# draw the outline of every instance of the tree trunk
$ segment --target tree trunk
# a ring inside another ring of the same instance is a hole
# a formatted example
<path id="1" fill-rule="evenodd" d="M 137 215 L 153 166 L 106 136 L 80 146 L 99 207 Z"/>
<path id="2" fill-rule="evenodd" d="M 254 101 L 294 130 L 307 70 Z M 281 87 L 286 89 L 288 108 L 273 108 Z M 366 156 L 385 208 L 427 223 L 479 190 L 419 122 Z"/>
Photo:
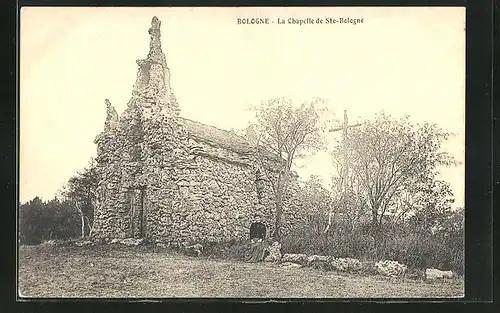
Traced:
<path id="1" fill-rule="evenodd" d="M 372 220 L 371 231 L 372 235 L 375 239 L 377 242 L 378 236 L 378 230 L 379 226 L 378 219 L 378 209 L 372 209 Z"/>
<path id="2" fill-rule="evenodd" d="M 85 218 L 86 222 L 87 220 L 87 227 L 89 230 L 88 235 L 91 236 L 92 231 L 92 227 L 89 219 L 86 215 Z"/>
<path id="3" fill-rule="evenodd" d="M 273 236 L 275 241 L 281 242 L 281 232 L 282 212 L 282 198 L 281 191 L 277 194 L 276 201 L 276 210 L 275 229 L 274 234 Z"/>
<path id="4" fill-rule="evenodd" d="M 372 227 L 376 228 L 378 224 L 378 210 L 376 209 L 372 209 Z"/>
<path id="5" fill-rule="evenodd" d="M 331 226 L 332 216 L 332 212 L 330 209 L 328 216 L 328 223 L 324 231 L 325 234 L 327 234 Z"/>
<path id="6" fill-rule="evenodd" d="M 75 205 L 80 215 L 81 221 L 81 238 L 84 238 L 85 236 L 85 217 L 82 210 L 81 209 L 78 205 Z"/>
<path id="7" fill-rule="evenodd" d="M 81 219 L 81 238 L 84 238 L 85 236 L 85 227 L 84 216 L 82 211 L 79 211 Z"/>

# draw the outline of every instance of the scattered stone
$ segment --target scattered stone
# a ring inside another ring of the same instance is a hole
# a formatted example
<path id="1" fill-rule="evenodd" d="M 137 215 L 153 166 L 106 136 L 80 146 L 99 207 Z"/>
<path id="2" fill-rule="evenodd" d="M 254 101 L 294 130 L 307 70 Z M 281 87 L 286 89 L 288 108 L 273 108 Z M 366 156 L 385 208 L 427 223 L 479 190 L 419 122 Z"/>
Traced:
<path id="1" fill-rule="evenodd" d="M 281 244 L 278 242 L 276 241 L 266 248 L 266 252 L 267 250 L 269 254 L 265 257 L 264 261 L 267 262 L 277 262 L 281 260 Z"/>
<path id="2" fill-rule="evenodd" d="M 249 241 L 251 241 L 251 243 L 260 243 L 264 240 L 261 238 L 253 238 Z"/>
<path id="3" fill-rule="evenodd" d="M 188 246 L 185 248 L 188 253 L 192 255 L 199 256 L 200 256 L 203 250 L 203 246 L 202 245 L 198 243 L 199 244 L 193 244 L 195 245 Z"/>
<path id="4" fill-rule="evenodd" d="M 312 255 L 308 257 L 307 258 L 307 264 L 309 264 L 316 261 L 327 262 L 328 262 L 329 258 L 330 257 L 319 255 Z"/>
<path id="5" fill-rule="evenodd" d="M 90 245 L 92 244 L 92 242 L 88 240 L 84 241 L 79 241 L 75 242 L 75 245 L 80 247 Z"/>
<path id="6" fill-rule="evenodd" d="M 378 273 L 382 275 L 392 277 L 396 277 L 401 276 L 406 272 L 407 266 L 396 261 L 386 260 L 384 261 L 380 261 L 376 263 L 375 262 L 375 267 Z"/>
<path id="7" fill-rule="evenodd" d="M 54 240 L 48 240 L 43 242 L 40 244 L 43 246 L 54 246 L 58 243 Z"/>
<path id="8" fill-rule="evenodd" d="M 284 254 L 281 259 L 282 262 L 291 262 L 301 264 L 307 264 L 307 255 L 305 254 Z"/>
<path id="9" fill-rule="evenodd" d="M 359 260 L 352 258 L 331 258 L 329 264 L 331 268 L 332 269 L 341 272 L 355 272 L 361 270 L 362 266 L 362 264 Z"/>
<path id="10" fill-rule="evenodd" d="M 129 246 L 137 246 L 143 243 L 144 242 L 144 238 L 137 239 L 135 238 L 128 238 L 120 241 L 120 243 Z"/>
<path id="11" fill-rule="evenodd" d="M 427 280 L 446 279 L 450 279 L 454 276 L 452 271 L 443 271 L 433 268 L 429 268 L 425 270 L 425 277 Z"/>

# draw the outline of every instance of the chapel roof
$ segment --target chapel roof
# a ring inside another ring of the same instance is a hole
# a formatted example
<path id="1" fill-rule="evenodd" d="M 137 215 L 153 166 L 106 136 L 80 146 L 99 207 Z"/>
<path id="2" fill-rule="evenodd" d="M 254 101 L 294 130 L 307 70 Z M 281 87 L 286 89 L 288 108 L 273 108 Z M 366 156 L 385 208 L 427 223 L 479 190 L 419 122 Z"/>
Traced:
<path id="1" fill-rule="evenodd" d="M 182 122 L 189 134 L 195 137 L 204 141 L 208 141 L 211 143 L 224 148 L 234 150 L 238 152 L 251 152 L 251 146 L 245 138 L 238 135 L 230 131 L 225 130 L 221 129 L 195 121 L 185 118 L 180 117 L 180 121 Z"/>
<path id="2" fill-rule="evenodd" d="M 234 132 L 218 128 L 185 118 L 179 117 L 180 122 L 183 124 L 189 134 L 197 139 L 215 146 L 234 151 L 238 153 L 253 153 L 253 148 L 247 138 L 238 135 Z M 261 147 L 260 152 L 268 158 L 277 160 L 279 159 L 277 155 Z"/>

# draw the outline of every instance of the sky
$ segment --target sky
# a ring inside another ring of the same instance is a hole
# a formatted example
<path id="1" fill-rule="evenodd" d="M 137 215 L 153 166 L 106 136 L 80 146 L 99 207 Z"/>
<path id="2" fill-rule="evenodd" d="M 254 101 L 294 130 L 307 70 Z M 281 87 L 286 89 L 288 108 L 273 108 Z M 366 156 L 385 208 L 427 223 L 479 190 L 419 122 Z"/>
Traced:
<path id="1" fill-rule="evenodd" d="M 460 7 L 320 8 L 226 8 L 26 7 L 21 10 L 20 43 L 20 202 L 26 202 L 37 196 L 49 201 L 69 178 L 88 164 L 89 158 L 96 155 L 95 136 L 103 130 L 106 112 L 105 99 L 109 99 L 119 113 L 123 112 L 130 97 L 137 72 L 136 59 L 146 58 L 149 48 L 148 29 L 154 14 L 161 20 L 162 45 L 171 73 L 171 84 L 184 117 L 224 129 L 238 129 L 246 127 L 251 116 L 248 107 L 268 98 L 285 96 L 297 99 L 320 97 L 327 99 L 330 111 L 341 117 L 346 108 L 350 123 L 383 110 L 395 117 L 409 115 L 414 123 L 431 122 L 456 135 L 443 145 L 443 149 L 453 155 L 462 165 L 441 170 L 441 178 L 449 182 L 455 195 L 455 205 L 462 206 L 464 201 L 465 101 L 465 9 Z M 327 182 L 335 171 L 327 154 L 319 153 L 303 161 L 296 170 L 303 179 L 312 174 L 321 175 Z M 300 18 L 363 18 L 363 24 L 277 24 L 277 18 Z M 237 18 L 268 18 L 275 23 L 246 25 L 237 24 Z"/>

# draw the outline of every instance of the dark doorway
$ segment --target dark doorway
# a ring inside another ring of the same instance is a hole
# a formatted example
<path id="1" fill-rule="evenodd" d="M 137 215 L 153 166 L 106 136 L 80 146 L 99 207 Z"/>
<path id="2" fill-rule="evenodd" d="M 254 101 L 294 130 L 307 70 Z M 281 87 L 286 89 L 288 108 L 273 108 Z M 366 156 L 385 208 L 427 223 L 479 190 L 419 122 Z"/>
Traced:
<path id="1" fill-rule="evenodd" d="M 131 229 L 131 237 L 136 238 L 141 238 L 145 237 L 145 209 L 144 205 L 145 199 L 145 189 L 135 189 L 130 191 L 131 193 L 130 202 L 131 208 L 130 206 Z"/>
<path id="2" fill-rule="evenodd" d="M 255 222 L 251 224 L 250 229 L 250 239 L 254 239 L 255 238 L 264 240 L 266 237 L 266 226 L 261 222 Z"/>

